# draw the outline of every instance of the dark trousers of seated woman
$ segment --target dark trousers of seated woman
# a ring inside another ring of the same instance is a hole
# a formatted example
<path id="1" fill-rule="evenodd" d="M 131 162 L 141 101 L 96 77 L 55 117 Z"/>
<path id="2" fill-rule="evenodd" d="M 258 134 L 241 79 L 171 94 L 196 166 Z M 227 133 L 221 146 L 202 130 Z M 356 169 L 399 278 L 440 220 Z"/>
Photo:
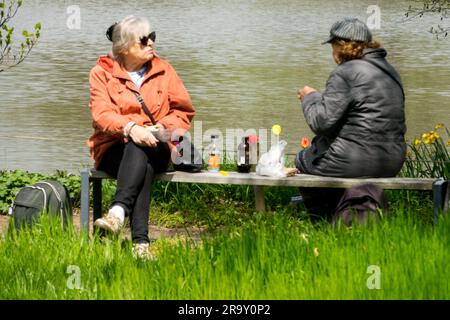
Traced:
<path id="1" fill-rule="evenodd" d="M 125 144 L 121 143 L 116 144 L 107 150 L 99 166 L 99 170 L 104 171 L 117 179 L 117 188 L 113 205 L 119 205 L 123 207 L 125 211 L 125 215 L 129 216 L 133 243 L 149 243 L 148 227 L 151 193 L 151 189 L 155 174 L 166 171 L 170 158 L 170 150 L 167 143 L 159 143 L 155 148 L 138 146 L 132 141 Z"/>
<path id="2" fill-rule="evenodd" d="M 346 189 L 334 188 L 299 188 L 302 196 L 304 205 L 311 218 L 311 221 L 316 222 L 324 219 L 330 222 L 334 216 L 336 208 Z"/>

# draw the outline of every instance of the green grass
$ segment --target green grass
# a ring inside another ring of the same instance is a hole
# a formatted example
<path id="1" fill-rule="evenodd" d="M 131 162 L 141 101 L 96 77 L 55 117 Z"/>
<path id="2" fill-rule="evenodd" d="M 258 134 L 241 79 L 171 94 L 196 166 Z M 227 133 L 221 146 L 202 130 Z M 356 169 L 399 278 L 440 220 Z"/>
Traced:
<path id="1" fill-rule="evenodd" d="M 404 212 L 396 210 L 379 224 L 349 229 L 334 229 L 328 224 L 313 225 L 286 212 L 253 214 L 242 225 L 232 225 L 213 234 L 199 243 L 186 239 L 163 239 L 151 244 L 159 260 L 152 262 L 136 261 L 131 254 L 131 244 L 125 240 L 107 238 L 102 240 L 95 236 L 91 239 L 70 229 L 63 231 L 45 219 L 31 230 L 12 237 L 6 233 L 0 241 L 0 299 L 450 299 L 450 287 L 450 251 L 450 219 L 442 219 L 435 228 L 417 218 L 413 209 Z M 369 278 L 368 267 L 374 265 L 380 268 L 380 289 L 369 289 L 366 284 Z M 77 288 L 76 273 L 79 269 L 80 287 Z"/>
<path id="2" fill-rule="evenodd" d="M 7 233 L 0 235 L 0 299 L 432 299 L 450 299 L 449 258 L 450 232 L 450 219 L 442 219 L 435 228 L 432 224 L 432 205 L 430 192 L 386 191 L 391 210 L 379 224 L 362 227 L 335 229 L 327 223 L 311 224 L 303 207 L 290 205 L 290 197 L 299 194 L 296 188 L 279 187 L 266 189 L 267 213 L 254 213 L 254 190 L 247 186 L 205 185 L 158 182 L 153 187 L 151 223 L 167 227 L 200 226 L 209 231 L 200 242 L 189 238 L 161 239 L 151 244 L 158 260 L 154 262 L 136 261 L 131 254 L 131 243 L 122 237 L 101 239 L 96 235 L 89 237 L 70 228 L 63 230 L 45 218 L 33 228 L 12 236 Z M 0 177 L 0 190 L 6 190 L 0 197 L 0 209 L 6 207 L 15 190 L 44 177 L 19 171 L 9 172 L 2 171 Z M 78 203 L 79 199 L 79 178 L 62 173 L 50 178 L 63 179 Z M 106 211 L 115 194 L 115 181 L 104 181 L 103 186 L 103 207 Z M 372 265 L 379 269 L 380 289 L 369 289 L 366 283 L 373 284 Z"/>

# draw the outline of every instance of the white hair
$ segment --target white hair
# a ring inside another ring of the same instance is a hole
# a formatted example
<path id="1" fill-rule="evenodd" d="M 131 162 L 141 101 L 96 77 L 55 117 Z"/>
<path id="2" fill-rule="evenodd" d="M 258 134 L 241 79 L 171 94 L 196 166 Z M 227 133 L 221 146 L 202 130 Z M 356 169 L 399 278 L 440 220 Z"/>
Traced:
<path id="1" fill-rule="evenodd" d="M 122 52 L 130 48 L 136 41 L 142 37 L 149 35 L 151 31 L 151 27 L 149 21 L 145 18 L 131 15 L 126 17 L 115 26 L 112 35 L 112 53 L 114 57 L 119 63 L 123 63 Z"/>

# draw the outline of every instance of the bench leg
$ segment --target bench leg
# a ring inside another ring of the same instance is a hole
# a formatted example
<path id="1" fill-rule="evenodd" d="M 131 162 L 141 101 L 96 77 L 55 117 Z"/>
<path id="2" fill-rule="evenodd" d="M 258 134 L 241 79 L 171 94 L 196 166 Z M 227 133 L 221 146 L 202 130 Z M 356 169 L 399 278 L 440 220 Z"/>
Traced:
<path id="1" fill-rule="evenodd" d="M 93 179 L 93 217 L 94 221 L 102 217 L 102 179 Z"/>
<path id="2" fill-rule="evenodd" d="M 81 197 L 80 201 L 81 203 L 81 207 L 80 222 L 81 230 L 88 232 L 89 232 L 89 211 L 90 203 L 89 198 L 90 188 L 89 173 L 89 169 L 84 169 L 81 173 Z"/>
<path id="3" fill-rule="evenodd" d="M 450 187 L 450 180 L 438 180 L 433 183 L 432 191 L 433 189 L 433 197 L 434 215 L 435 223 L 438 223 L 438 218 L 440 213 L 446 213 L 448 210 L 449 199 Z"/>
<path id="4" fill-rule="evenodd" d="M 255 198 L 255 202 L 256 210 L 264 212 L 265 210 L 265 204 L 264 187 L 262 186 L 254 186 Z"/>

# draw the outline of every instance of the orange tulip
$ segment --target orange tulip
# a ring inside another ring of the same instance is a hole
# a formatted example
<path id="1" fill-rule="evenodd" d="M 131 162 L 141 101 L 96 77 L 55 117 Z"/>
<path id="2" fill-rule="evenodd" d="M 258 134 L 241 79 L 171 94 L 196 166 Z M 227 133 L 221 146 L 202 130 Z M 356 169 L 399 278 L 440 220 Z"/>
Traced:
<path id="1" fill-rule="evenodd" d="M 301 140 L 301 143 L 300 144 L 303 149 L 304 149 L 310 146 L 310 143 L 308 138 L 307 137 L 303 137 Z"/>

